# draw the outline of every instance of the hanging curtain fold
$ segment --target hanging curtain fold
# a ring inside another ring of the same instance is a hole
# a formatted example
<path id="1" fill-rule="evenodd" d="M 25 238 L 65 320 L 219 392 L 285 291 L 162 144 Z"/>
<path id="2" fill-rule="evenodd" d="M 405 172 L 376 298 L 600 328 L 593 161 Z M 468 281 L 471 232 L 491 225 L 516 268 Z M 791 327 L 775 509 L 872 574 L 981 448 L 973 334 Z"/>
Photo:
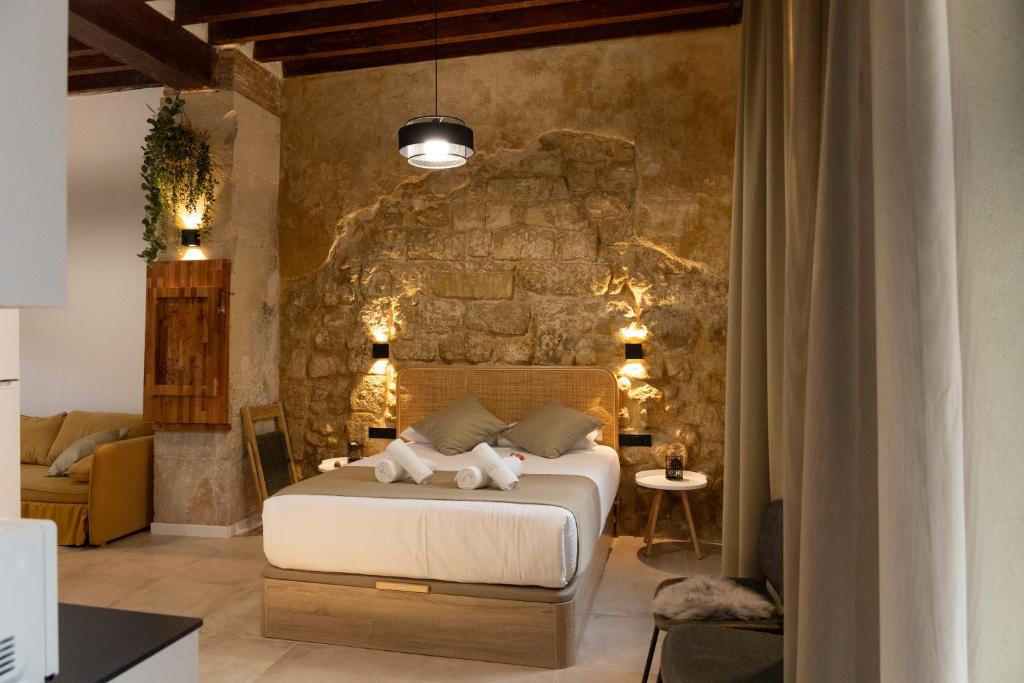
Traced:
<path id="1" fill-rule="evenodd" d="M 761 519 L 768 501 L 782 497 L 783 481 L 782 460 L 772 456 L 781 452 L 780 412 L 781 408 L 782 343 L 785 241 L 785 195 L 783 155 L 783 126 L 784 6 L 780 3 L 750 3 L 746 9 L 742 27 L 742 79 L 738 99 L 731 248 L 728 364 L 726 398 L 726 426 L 722 572 L 728 576 L 757 576 L 757 542 Z"/>
<path id="2" fill-rule="evenodd" d="M 790 0 L 785 3 L 748 3 L 745 8 L 731 271 L 723 569 L 743 575 L 754 573 L 755 523 L 767 498 L 781 495 L 785 501 L 786 678 L 792 681 L 965 680 L 967 663 L 962 409 L 948 22 L 944 3 L 841 2 Z"/>

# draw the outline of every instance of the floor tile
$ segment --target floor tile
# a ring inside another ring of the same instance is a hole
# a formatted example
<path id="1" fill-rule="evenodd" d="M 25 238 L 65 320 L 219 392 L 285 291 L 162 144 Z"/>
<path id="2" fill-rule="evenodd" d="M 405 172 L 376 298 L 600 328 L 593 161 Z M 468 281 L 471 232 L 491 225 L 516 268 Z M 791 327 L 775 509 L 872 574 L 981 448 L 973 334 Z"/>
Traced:
<path id="1" fill-rule="evenodd" d="M 267 639 L 260 637 L 262 538 L 259 534 L 228 539 L 161 536 L 138 533 L 100 548 L 61 548 L 58 555 L 59 593 L 61 601 L 201 617 L 205 622 L 200 634 L 202 682 L 220 683 L 349 681 L 514 683 L 623 683 L 637 680 L 643 668 L 651 633 L 650 601 L 655 587 L 664 579 L 690 573 L 717 573 L 721 561 L 716 553 L 698 561 L 687 543 L 659 541 L 650 557 L 643 555 L 641 538 L 616 537 L 574 668 L 551 670 L 345 647 Z"/>
<path id="2" fill-rule="evenodd" d="M 653 626 L 653 622 L 650 616 L 618 616 L 593 614 L 588 622 L 576 666 L 610 671 L 629 672 L 642 672 Z"/>
<path id="3" fill-rule="evenodd" d="M 123 609 L 203 618 L 245 593 L 244 589 L 235 590 L 227 589 L 220 585 L 197 582 L 181 577 L 174 576 L 161 579 L 114 602 L 111 606 Z"/>
<path id="4" fill-rule="evenodd" d="M 554 672 L 554 683 L 638 683 L 638 677 L 636 673 L 630 672 L 609 671 L 576 667 Z M 655 681 L 656 674 L 652 674 L 650 681 Z"/>
<path id="5" fill-rule="evenodd" d="M 213 610 L 204 617 L 203 632 L 213 634 L 221 634 L 231 636 L 246 636 L 256 638 L 261 637 L 261 589 L 251 589 L 235 595 L 223 605 Z"/>
<path id="6" fill-rule="evenodd" d="M 242 637 L 208 633 L 205 625 L 200 634 L 200 682 L 217 681 L 221 683 L 247 683 L 256 679 L 291 650 L 296 644 L 285 641 L 276 641 L 255 636 Z"/>
<path id="7" fill-rule="evenodd" d="M 88 570 L 58 578 L 58 601 L 102 607 L 110 607 L 134 592 L 142 590 L 156 582 L 154 578 L 149 576 L 115 577 L 90 573 Z"/>

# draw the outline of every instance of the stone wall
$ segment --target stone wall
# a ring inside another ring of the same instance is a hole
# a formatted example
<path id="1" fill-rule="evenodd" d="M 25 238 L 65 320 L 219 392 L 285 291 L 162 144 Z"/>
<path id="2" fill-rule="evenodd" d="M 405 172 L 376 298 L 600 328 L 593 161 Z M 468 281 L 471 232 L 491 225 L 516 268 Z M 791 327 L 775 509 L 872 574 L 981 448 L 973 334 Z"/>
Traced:
<path id="1" fill-rule="evenodd" d="M 399 111 L 399 119 L 418 112 L 408 99 L 424 66 L 416 65 L 286 80 L 282 126 L 281 256 L 284 279 L 281 325 L 281 385 L 293 439 L 311 469 L 320 458 L 343 454 L 347 440 L 365 440 L 368 425 L 391 425 L 393 365 L 372 361 L 369 347 L 375 337 L 392 339 L 393 363 L 465 363 L 599 365 L 619 372 L 623 398 L 622 427 L 654 433 L 656 444 L 686 443 L 692 468 L 708 472 L 713 485 L 694 500 L 702 538 L 720 538 L 727 267 L 738 30 L 715 30 L 455 60 L 442 64 L 442 88 L 452 72 L 460 112 L 476 129 L 479 153 L 462 169 L 424 175 L 401 162 L 393 137 L 402 120 L 381 121 Z M 651 497 L 637 493 L 631 477 L 636 470 L 662 465 L 650 449 L 625 448 L 620 495 L 623 533 L 639 533 Z M 632 324 L 649 329 L 644 363 L 625 367 L 621 330 Z M 324 114 L 339 102 L 373 102 L 373 110 L 351 118 Z M 677 500 L 670 500 L 659 532 L 678 535 L 683 530 Z M 370 452 L 384 443 L 369 441 Z"/>
<path id="2" fill-rule="evenodd" d="M 260 503 L 246 455 L 240 421 L 240 409 L 243 405 L 264 404 L 278 400 L 278 371 L 279 287 L 276 208 L 279 172 L 280 118 L 237 93 L 225 90 L 184 93 L 186 115 L 194 127 L 207 133 L 217 171 L 218 184 L 211 231 L 201 246 L 207 258 L 223 258 L 232 260 L 229 365 L 231 431 L 222 432 L 157 431 L 155 438 L 155 519 L 156 523 L 230 526 L 258 514 Z M 159 258 L 166 259 L 182 258 L 183 249 L 175 245 Z"/>

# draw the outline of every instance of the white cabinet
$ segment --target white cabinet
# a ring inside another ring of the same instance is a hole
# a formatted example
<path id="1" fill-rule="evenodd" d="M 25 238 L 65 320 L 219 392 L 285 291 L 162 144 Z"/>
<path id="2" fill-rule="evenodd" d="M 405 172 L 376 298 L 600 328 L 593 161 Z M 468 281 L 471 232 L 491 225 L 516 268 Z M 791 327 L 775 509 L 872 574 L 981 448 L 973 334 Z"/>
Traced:
<path id="1" fill-rule="evenodd" d="M 0 518 L 5 517 L 16 518 L 20 516 L 20 423 L 19 348 L 18 344 L 19 332 L 19 312 L 15 309 L 0 309 Z"/>
<path id="2" fill-rule="evenodd" d="M 0 92 L 4 93 L 0 119 L 0 307 L 59 306 L 65 302 L 67 133 L 67 41 L 68 3 L 49 0 L 1 0 L 0 5 Z"/>

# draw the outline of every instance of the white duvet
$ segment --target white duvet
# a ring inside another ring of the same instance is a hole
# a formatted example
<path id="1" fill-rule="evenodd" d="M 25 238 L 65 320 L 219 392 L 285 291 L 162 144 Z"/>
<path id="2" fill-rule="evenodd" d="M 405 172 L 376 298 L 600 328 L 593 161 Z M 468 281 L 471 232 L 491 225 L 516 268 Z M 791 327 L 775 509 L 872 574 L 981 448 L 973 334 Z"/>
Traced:
<path id="1" fill-rule="evenodd" d="M 462 582 L 563 587 L 584 567 L 577 567 L 577 530 L 574 518 L 567 510 L 556 506 L 493 502 L 440 501 L 363 498 L 321 495 L 291 495 L 268 498 L 263 508 L 264 552 L 270 564 L 285 569 L 391 576 Z M 523 473 L 572 474 L 589 477 L 598 485 L 603 521 L 609 515 L 618 487 L 620 473 L 618 455 L 611 447 L 601 446 L 586 450 L 572 451 L 554 460 L 527 454 Z M 418 454 L 435 462 L 440 470 L 455 471 L 472 463 L 470 453 L 446 457 L 423 444 L 410 444 Z M 383 455 L 376 455 L 348 466 L 372 467 Z M 500 456 L 508 455 L 512 449 L 496 448 Z"/>

